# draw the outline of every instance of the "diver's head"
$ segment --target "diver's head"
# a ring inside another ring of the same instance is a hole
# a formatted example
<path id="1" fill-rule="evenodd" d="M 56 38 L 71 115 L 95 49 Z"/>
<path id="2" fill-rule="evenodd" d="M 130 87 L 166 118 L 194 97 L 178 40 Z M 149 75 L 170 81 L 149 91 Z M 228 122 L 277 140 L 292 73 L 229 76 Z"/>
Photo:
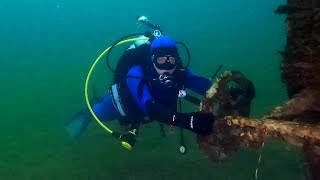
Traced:
<path id="1" fill-rule="evenodd" d="M 176 70 L 179 63 L 180 63 L 180 59 L 176 42 L 170 37 L 168 36 L 160 36 L 153 40 L 151 44 L 150 48 L 152 64 L 156 71 L 159 75 L 166 74 L 171 74 Z"/>

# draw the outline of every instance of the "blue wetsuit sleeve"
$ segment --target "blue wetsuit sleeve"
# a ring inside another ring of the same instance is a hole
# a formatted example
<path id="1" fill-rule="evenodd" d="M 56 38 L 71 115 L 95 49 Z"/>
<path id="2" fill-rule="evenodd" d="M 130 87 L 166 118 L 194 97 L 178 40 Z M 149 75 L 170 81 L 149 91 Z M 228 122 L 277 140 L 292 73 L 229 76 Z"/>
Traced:
<path id="1" fill-rule="evenodd" d="M 196 74 L 190 70 L 188 69 L 186 73 L 185 87 L 199 94 L 204 95 L 205 95 L 206 91 L 210 88 L 211 84 L 211 81 L 208 79 L 200 76 Z"/>
<path id="2" fill-rule="evenodd" d="M 141 67 L 139 66 L 135 66 L 131 68 L 127 74 L 127 76 L 136 76 L 134 77 L 127 77 L 127 85 L 129 88 L 129 90 L 134 99 L 134 100 L 138 105 L 141 110 L 147 115 L 148 114 L 146 106 L 146 103 L 149 101 L 153 101 L 153 99 L 149 90 L 149 89 L 146 84 L 145 85 L 143 79 L 144 74 Z M 140 78 L 134 78 L 136 77 L 142 77 Z M 139 93 L 143 93 L 140 95 L 139 97 Z"/>

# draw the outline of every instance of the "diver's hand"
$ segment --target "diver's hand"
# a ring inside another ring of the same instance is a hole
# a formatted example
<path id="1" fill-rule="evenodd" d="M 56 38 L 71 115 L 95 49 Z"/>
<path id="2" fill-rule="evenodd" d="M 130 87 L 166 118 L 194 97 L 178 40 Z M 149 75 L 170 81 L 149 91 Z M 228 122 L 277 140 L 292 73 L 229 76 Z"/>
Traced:
<path id="1" fill-rule="evenodd" d="M 178 113 L 173 117 L 173 121 L 177 121 L 176 123 L 182 127 L 188 129 L 193 132 L 199 135 L 207 135 L 211 132 L 214 120 L 214 116 L 212 113 L 194 112 L 192 113 Z"/>

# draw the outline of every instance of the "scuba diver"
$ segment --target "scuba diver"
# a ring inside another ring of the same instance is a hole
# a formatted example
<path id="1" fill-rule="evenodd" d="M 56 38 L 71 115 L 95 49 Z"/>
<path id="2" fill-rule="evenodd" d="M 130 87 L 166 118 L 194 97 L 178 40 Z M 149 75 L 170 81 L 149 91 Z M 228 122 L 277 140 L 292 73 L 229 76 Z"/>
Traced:
<path id="1" fill-rule="evenodd" d="M 187 113 L 177 112 L 178 102 L 181 98 L 187 99 L 195 104 L 199 104 L 200 101 L 187 94 L 185 90 L 188 89 L 203 96 L 212 84 L 210 80 L 197 74 L 190 70 L 187 66 L 183 66 L 182 59 L 178 47 L 177 42 L 169 36 L 163 35 L 158 25 L 154 25 L 143 19 L 141 20 L 155 30 L 153 34 L 147 33 L 139 37 L 147 37 L 149 40 L 138 40 L 127 48 L 120 58 L 114 71 L 114 75 L 112 84 L 108 92 L 100 99 L 96 99 L 92 104 L 92 110 L 99 119 L 106 122 L 117 119 L 122 127 L 125 127 L 124 134 L 117 134 L 112 136 L 126 140 L 124 147 L 130 149 L 135 143 L 135 137 L 137 136 L 140 125 L 146 123 L 154 121 L 161 123 L 186 129 L 198 135 L 208 135 L 211 131 L 215 117 L 212 113 L 196 112 Z M 67 123 L 66 128 L 68 134 L 71 139 L 74 139 L 81 135 L 92 120 L 92 115 L 87 107 L 79 112 Z M 235 93 L 236 94 L 241 95 L 241 92 Z"/>
<path id="2" fill-rule="evenodd" d="M 110 91 L 99 101 L 94 104 L 92 109 L 98 118 L 107 121 L 118 119 L 120 123 L 129 125 L 128 132 L 136 134 L 139 128 L 140 124 L 144 122 L 146 117 L 164 124 L 172 125 L 186 129 L 200 135 L 206 135 L 211 131 L 214 119 L 213 114 L 200 112 L 182 113 L 177 112 L 177 104 L 179 95 L 184 94 L 184 89 L 187 88 L 199 94 L 204 95 L 211 85 L 211 81 L 203 77 L 197 75 L 189 69 L 184 69 L 182 63 L 176 42 L 171 37 L 162 35 L 153 39 L 151 43 L 149 41 L 137 42 L 129 47 L 122 56 L 119 61 L 112 85 Z M 76 114 L 72 121 L 68 123 L 67 128 L 69 134 L 73 139 L 81 134 L 91 120 L 91 116 L 88 110 L 83 110 Z M 135 65 L 127 70 L 126 67 L 130 67 L 126 63 L 138 62 L 147 62 L 139 65 Z M 118 73 L 119 71 L 128 71 L 124 74 Z"/>

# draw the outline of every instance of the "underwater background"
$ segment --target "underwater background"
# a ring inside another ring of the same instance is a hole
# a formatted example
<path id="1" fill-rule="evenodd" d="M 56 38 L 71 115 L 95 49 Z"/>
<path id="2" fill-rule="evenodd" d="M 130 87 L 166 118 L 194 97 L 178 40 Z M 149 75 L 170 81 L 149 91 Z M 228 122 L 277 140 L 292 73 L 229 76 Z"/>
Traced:
<path id="1" fill-rule="evenodd" d="M 272 13 L 285 0 L 211 0 L 189 1 L 175 0 L 150 1 L 140 0 L 133 1 L 79 0 L 0 0 L 0 78 L 1 82 L 0 95 L 1 118 L 0 125 L 0 180 L 18 180 L 41 179 L 51 180 L 124 179 L 140 180 L 187 179 L 231 179 L 253 179 L 260 151 L 245 149 L 240 151 L 228 161 L 222 164 L 211 162 L 199 151 L 194 134 L 185 131 L 187 154 L 183 155 L 178 153 L 179 139 L 178 129 L 171 135 L 166 126 L 167 138 L 160 137 L 158 123 L 148 124 L 141 128 L 137 143 L 131 152 L 125 149 L 95 122 L 91 123 L 85 134 L 76 141 L 70 142 L 63 127 L 73 114 L 85 106 L 84 91 L 84 82 L 90 67 L 99 54 L 117 40 L 125 35 L 145 31 L 142 27 L 137 27 L 136 15 L 146 15 L 150 21 L 160 25 L 166 34 L 179 41 L 183 41 L 189 48 L 192 57 L 190 68 L 209 79 L 219 65 L 223 65 L 222 71 L 233 69 L 241 71 L 256 85 L 256 96 L 252 105 L 252 118 L 259 118 L 287 99 L 285 87 L 280 78 L 279 65 L 282 57 L 277 52 L 284 49 L 286 41 L 285 17 Z M 258 179 L 303 179 L 303 164 L 300 152 L 290 146 L 274 141 L 269 141 L 265 144 L 259 169 Z M 103 95 L 111 84 L 112 74 L 102 60 L 92 75 L 91 85 L 99 95 Z M 191 111 L 197 108 L 186 104 L 185 110 Z M 112 55 L 114 61 L 121 54 L 116 51 Z M 112 127 L 118 127 L 116 122 L 106 123 Z"/>

